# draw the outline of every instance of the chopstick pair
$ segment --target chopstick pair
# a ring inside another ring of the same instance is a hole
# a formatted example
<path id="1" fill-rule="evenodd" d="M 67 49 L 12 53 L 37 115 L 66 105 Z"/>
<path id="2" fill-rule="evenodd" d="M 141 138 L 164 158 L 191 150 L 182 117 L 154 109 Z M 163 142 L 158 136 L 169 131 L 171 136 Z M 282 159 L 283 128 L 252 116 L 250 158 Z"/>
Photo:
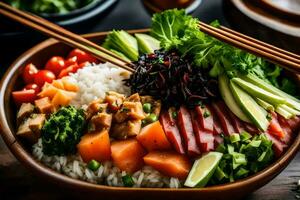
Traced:
<path id="1" fill-rule="evenodd" d="M 63 28 L 37 16 L 21 11 L 10 6 L 0 2 L 0 13 L 10 18 L 34 29 L 76 48 L 78 48 L 92 54 L 101 60 L 110 62 L 118 66 L 131 72 L 133 72 L 133 64 L 119 57 L 113 53 L 102 47 L 82 37 L 64 29 Z M 255 39 L 221 26 L 221 28 L 216 28 L 202 22 L 200 22 L 199 26 L 202 31 L 222 41 L 247 51 L 261 57 L 263 57 L 270 61 L 280 65 L 286 69 L 295 73 L 300 73 L 300 56 Z"/>
<path id="2" fill-rule="evenodd" d="M 63 28 L 40 17 L 21 11 L 10 6 L 0 1 L 0 13 L 12 19 L 32 28 L 41 32 L 47 35 L 65 43 L 75 48 L 78 48 L 89 53 L 93 55 L 102 61 L 111 63 L 131 72 L 134 71 L 132 67 L 133 65 L 129 62 L 119 57 L 113 53 L 106 49 L 86 39 Z"/>
<path id="3" fill-rule="evenodd" d="M 284 68 L 295 73 L 300 73 L 300 56 L 284 50 L 263 42 L 242 34 L 222 26 L 220 28 L 216 28 L 207 24 L 200 22 L 199 26 L 200 30 L 222 41 L 230 44 L 238 48 L 245 50 L 258 56 L 263 57 L 272 62 L 278 64 Z"/>

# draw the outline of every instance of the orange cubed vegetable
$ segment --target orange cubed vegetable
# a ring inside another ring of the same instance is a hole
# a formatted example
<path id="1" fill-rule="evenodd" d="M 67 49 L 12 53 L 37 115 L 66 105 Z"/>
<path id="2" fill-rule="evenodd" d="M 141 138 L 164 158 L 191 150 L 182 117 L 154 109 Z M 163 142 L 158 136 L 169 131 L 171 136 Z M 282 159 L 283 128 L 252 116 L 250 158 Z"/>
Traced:
<path id="1" fill-rule="evenodd" d="M 75 97 L 76 93 L 72 92 L 70 92 L 62 90 L 58 90 L 54 97 L 53 96 L 52 102 L 53 106 L 57 108 L 57 107 L 61 106 L 65 106 L 69 104 L 71 100 Z"/>
<path id="2" fill-rule="evenodd" d="M 75 92 L 77 92 L 79 89 L 77 85 L 71 81 L 70 81 L 68 77 L 65 77 L 61 79 L 65 90 Z"/>
<path id="3" fill-rule="evenodd" d="M 139 144 L 137 140 L 133 139 L 127 139 L 129 140 L 124 140 L 116 141 L 112 142 L 111 148 L 112 152 L 112 158 L 114 163 L 120 170 L 125 171 L 129 173 L 133 173 L 136 171 L 140 170 L 143 166 L 144 165 L 143 158 L 146 153 L 142 146 Z"/>
<path id="4" fill-rule="evenodd" d="M 59 89 L 60 89 L 64 90 L 64 88 L 65 90 L 64 85 L 61 79 L 57 79 L 59 80 L 53 80 L 51 84 L 55 87 Z"/>
<path id="5" fill-rule="evenodd" d="M 144 158 L 144 160 L 145 164 L 150 166 L 157 170 L 163 174 L 169 177 L 175 177 L 181 179 L 185 179 L 188 175 L 191 168 L 191 163 L 189 159 L 184 155 L 179 154 L 175 152 L 164 152 L 155 151 L 148 153 Z"/>
<path id="6" fill-rule="evenodd" d="M 45 83 L 45 84 L 42 89 L 42 91 L 37 95 L 40 97 L 49 97 L 51 99 L 54 97 L 58 90 L 59 89 L 53 86 L 53 85 L 49 83 Z"/>
<path id="7" fill-rule="evenodd" d="M 161 122 L 157 121 L 155 122 L 150 124 L 142 128 L 140 132 L 136 137 L 137 139 L 142 145 L 144 147 L 149 151 L 158 150 L 171 150 L 171 146 L 160 123 Z"/>
<path id="8" fill-rule="evenodd" d="M 89 161 L 94 160 L 92 159 L 99 161 L 97 162 L 102 162 L 110 159 L 111 155 L 111 149 L 109 135 L 107 130 L 102 130 L 104 131 L 85 134 L 81 139 L 77 146 L 78 150 L 79 153 L 84 162 L 88 163 Z"/>

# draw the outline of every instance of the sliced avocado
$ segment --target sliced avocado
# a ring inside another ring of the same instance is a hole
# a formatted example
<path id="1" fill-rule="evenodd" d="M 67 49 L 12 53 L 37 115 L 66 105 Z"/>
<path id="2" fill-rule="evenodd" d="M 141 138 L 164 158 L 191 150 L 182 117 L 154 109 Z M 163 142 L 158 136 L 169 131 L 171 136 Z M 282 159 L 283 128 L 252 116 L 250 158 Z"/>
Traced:
<path id="1" fill-rule="evenodd" d="M 267 113 L 263 108 L 258 105 L 254 99 L 237 85 L 231 80 L 230 83 L 230 87 L 233 94 L 233 95 L 243 111 L 244 111 L 256 126 L 260 129 L 264 131 L 266 131 L 269 125 L 269 121 L 267 119 Z"/>
<path id="2" fill-rule="evenodd" d="M 136 39 L 137 39 L 139 50 L 142 53 L 153 53 L 154 51 L 155 50 L 160 49 L 160 41 L 159 41 L 151 36 L 146 34 L 136 33 L 138 34 L 135 34 Z"/>
<path id="3" fill-rule="evenodd" d="M 276 112 L 282 116 L 287 119 L 291 119 L 289 118 L 293 117 L 293 114 L 288 111 L 284 108 L 283 104 L 279 105 L 276 107 Z"/>
<path id="4" fill-rule="evenodd" d="M 229 86 L 229 81 L 228 77 L 224 74 L 223 74 L 219 76 L 219 89 L 222 97 L 226 104 L 233 113 L 240 119 L 246 122 L 251 123 L 251 121 L 245 114 L 241 109 L 238 104 L 234 98 Z"/>
<path id="5" fill-rule="evenodd" d="M 276 105 L 283 104 L 286 102 L 285 98 L 282 97 L 269 92 L 265 90 L 260 88 L 253 84 L 249 82 L 245 81 L 240 78 L 233 78 L 232 81 L 238 85 L 250 94 L 251 96 L 260 98 L 261 99 L 273 105 Z"/>
<path id="6" fill-rule="evenodd" d="M 122 53 L 118 51 L 113 49 L 109 49 L 109 50 L 121 58 L 122 58 L 127 61 L 130 62 L 130 59 L 128 58 Z"/>
<path id="7" fill-rule="evenodd" d="M 275 110 L 274 106 L 263 100 L 259 98 L 254 98 L 258 104 L 266 110 L 269 111 L 275 111 Z"/>
<path id="8" fill-rule="evenodd" d="M 243 79 L 256 85 L 261 88 L 274 94 L 283 97 L 285 97 L 287 105 L 299 111 L 300 111 L 300 100 L 282 91 L 274 86 L 251 74 L 246 75 L 248 76 L 243 76 Z"/>

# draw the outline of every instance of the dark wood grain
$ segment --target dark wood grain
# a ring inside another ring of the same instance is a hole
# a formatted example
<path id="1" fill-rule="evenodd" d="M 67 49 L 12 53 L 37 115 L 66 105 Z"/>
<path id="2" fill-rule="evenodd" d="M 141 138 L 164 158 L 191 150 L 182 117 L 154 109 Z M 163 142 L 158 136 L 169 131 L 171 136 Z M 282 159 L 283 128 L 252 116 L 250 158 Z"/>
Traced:
<path id="1" fill-rule="evenodd" d="M 63 189 L 44 180 L 32 174 L 17 161 L 8 149 L 0 137 L 0 188 L 1 200 L 16 200 L 20 199 L 25 200 L 35 200 L 65 199 L 74 198 L 70 192 L 61 192 Z M 250 200 L 291 200 L 296 199 L 296 195 L 299 195 L 296 190 L 297 186 L 296 187 L 297 182 L 300 178 L 300 152 L 293 161 L 281 174 L 268 184 L 250 195 L 245 199 Z"/>

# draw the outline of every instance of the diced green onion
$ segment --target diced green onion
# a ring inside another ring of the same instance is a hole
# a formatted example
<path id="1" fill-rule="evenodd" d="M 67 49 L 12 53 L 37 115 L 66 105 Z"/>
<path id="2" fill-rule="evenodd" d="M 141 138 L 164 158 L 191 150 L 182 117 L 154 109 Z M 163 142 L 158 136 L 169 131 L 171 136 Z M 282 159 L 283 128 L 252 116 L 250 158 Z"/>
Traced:
<path id="1" fill-rule="evenodd" d="M 95 160 L 91 160 L 88 164 L 87 166 L 90 170 L 95 171 L 98 169 L 100 169 L 98 168 L 102 165 L 97 161 Z"/>
<path id="2" fill-rule="evenodd" d="M 251 141 L 248 145 L 253 146 L 251 147 L 256 147 L 256 148 L 260 146 L 261 142 L 261 140 L 255 140 Z"/>
<path id="3" fill-rule="evenodd" d="M 152 109 L 152 105 L 150 103 L 147 103 L 143 104 L 143 109 L 145 113 L 150 113 Z"/>
<path id="4" fill-rule="evenodd" d="M 231 135 L 230 136 L 230 140 L 232 144 L 240 141 L 240 135 L 236 133 L 235 133 Z"/>
<path id="5" fill-rule="evenodd" d="M 246 169 L 242 167 L 235 173 L 235 177 L 237 178 L 241 178 L 245 177 L 249 174 L 249 170 Z"/>
<path id="6" fill-rule="evenodd" d="M 221 153 L 225 153 L 226 152 L 226 148 L 224 144 L 221 144 L 217 147 L 216 151 Z"/>
<path id="7" fill-rule="evenodd" d="M 177 118 L 177 113 L 178 112 L 174 111 L 172 113 L 172 118 L 175 119 Z"/>
<path id="8" fill-rule="evenodd" d="M 217 177 L 217 180 L 221 181 L 222 179 L 227 178 L 228 178 L 228 175 L 218 166 L 216 169 L 214 175 L 216 179 Z"/>
<path id="9" fill-rule="evenodd" d="M 210 116 L 210 112 L 206 110 L 203 114 L 203 117 L 206 118 Z"/>
<path id="10" fill-rule="evenodd" d="M 131 176 L 127 174 L 128 175 L 122 176 L 122 181 L 124 186 L 127 187 L 132 187 L 134 184 L 134 182 Z"/>
<path id="11" fill-rule="evenodd" d="M 252 135 L 249 133 L 245 131 L 242 131 L 240 135 L 241 141 L 245 141 L 248 140 L 252 138 Z"/>
<path id="12" fill-rule="evenodd" d="M 229 154 L 233 154 L 234 152 L 234 147 L 233 146 L 228 144 L 227 149 Z"/>

